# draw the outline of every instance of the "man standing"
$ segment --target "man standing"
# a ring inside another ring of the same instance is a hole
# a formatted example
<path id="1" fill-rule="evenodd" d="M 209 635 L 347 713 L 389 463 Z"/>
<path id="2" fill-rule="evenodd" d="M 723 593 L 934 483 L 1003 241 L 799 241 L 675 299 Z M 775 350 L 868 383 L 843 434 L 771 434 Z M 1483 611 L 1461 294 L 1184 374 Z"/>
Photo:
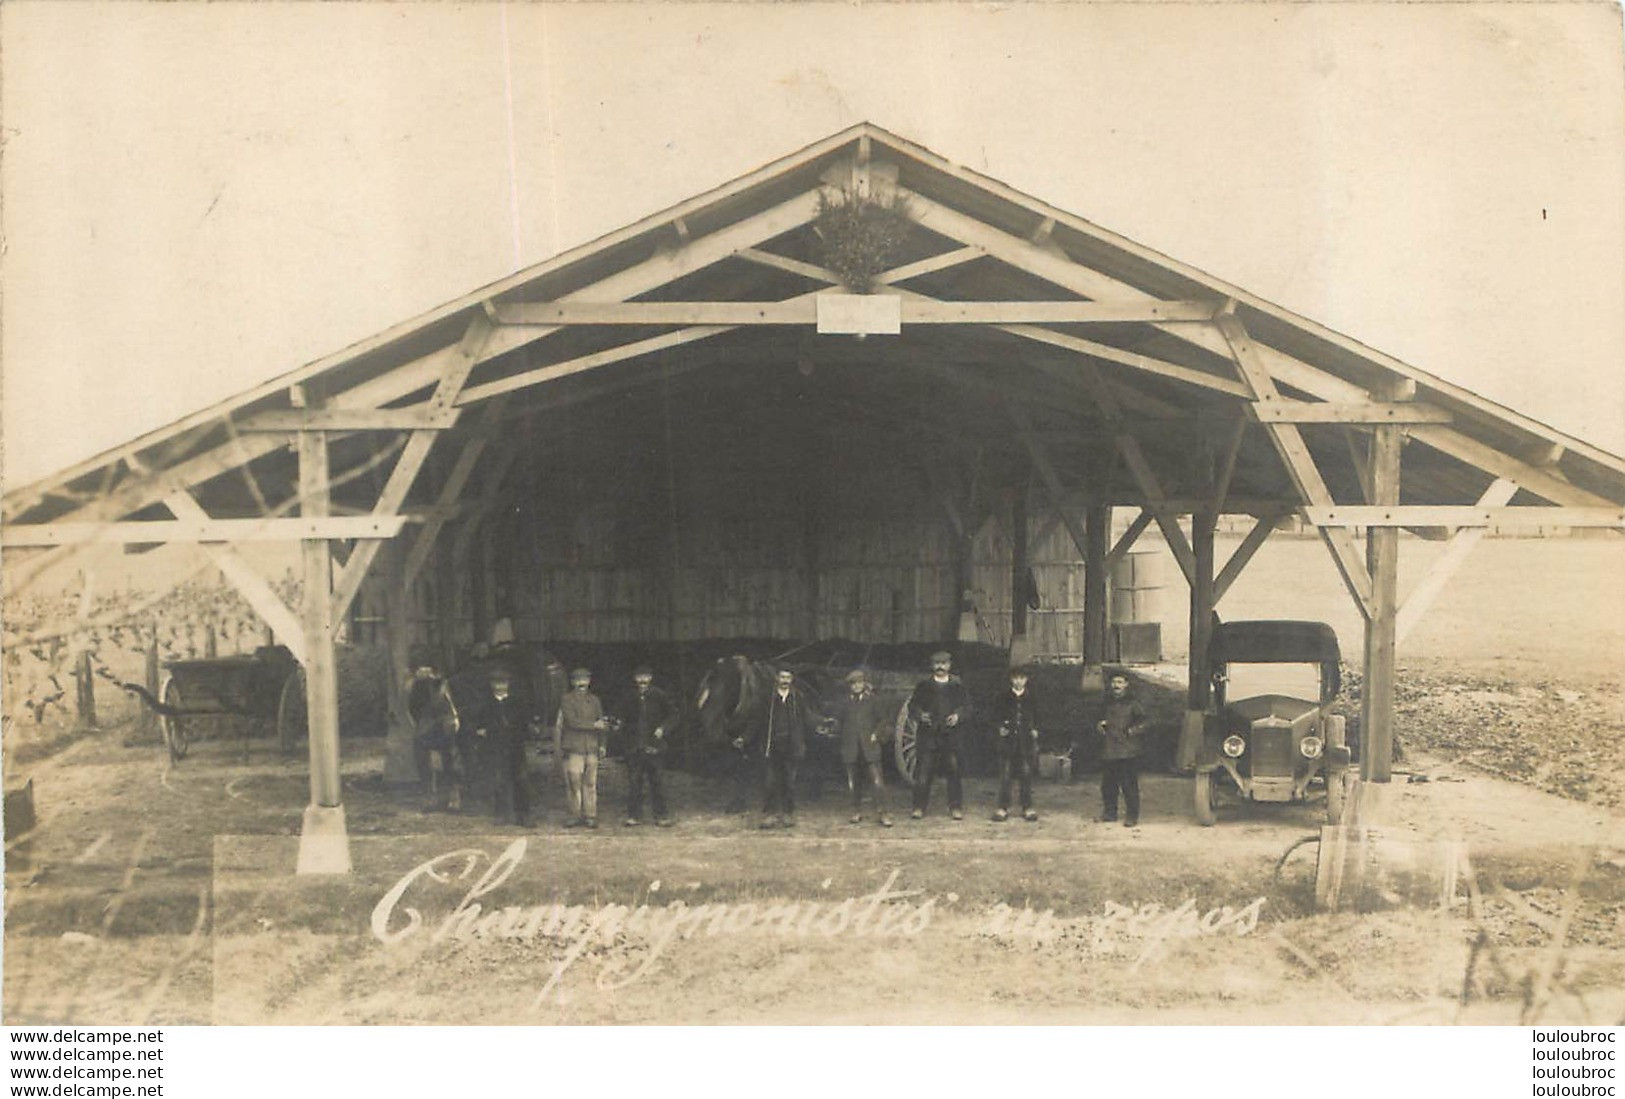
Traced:
<path id="1" fill-rule="evenodd" d="M 735 739 L 735 746 L 763 761 L 765 775 L 763 813 L 759 828 L 795 827 L 794 787 L 798 765 L 805 755 L 807 739 L 814 731 L 817 716 L 801 691 L 796 688 L 794 675 L 790 670 L 781 668 L 776 672 L 774 689 L 749 736 Z"/>
<path id="2" fill-rule="evenodd" d="M 413 670 L 406 684 L 406 708 L 414 728 L 414 757 L 420 781 L 427 795 L 426 810 L 460 811 L 463 786 L 469 762 L 458 744 L 457 713 L 445 680 L 436 670 L 428 653 L 420 650 L 414 653 Z"/>
<path id="3" fill-rule="evenodd" d="M 1039 735 L 1036 701 L 1028 685 L 1029 675 L 1027 668 L 1019 666 L 1010 669 L 1010 689 L 997 700 L 993 715 L 996 731 L 1000 764 L 1000 784 L 997 808 L 991 819 L 1000 823 L 1008 819 L 1013 779 L 1019 780 L 1020 806 L 1024 820 L 1035 822 L 1039 816 L 1032 806 L 1032 785 L 1037 766 L 1037 748 Z"/>
<path id="4" fill-rule="evenodd" d="M 591 672 L 582 666 L 570 672 L 571 689 L 564 697 L 555 729 L 554 760 L 561 758 L 566 782 L 569 815 L 564 827 L 597 828 L 597 784 L 598 764 L 604 753 L 604 735 L 609 726 L 600 699 L 590 691 Z"/>
<path id="5" fill-rule="evenodd" d="M 1114 669 L 1108 678 L 1109 687 L 1104 716 L 1097 726 L 1103 739 L 1101 784 L 1103 803 L 1102 821 L 1110 822 L 1117 819 L 1118 792 L 1122 792 L 1126 811 L 1124 827 L 1137 827 L 1140 808 L 1140 796 L 1137 778 L 1138 764 L 1146 715 L 1139 701 L 1133 697 L 1127 675 Z"/>
<path id="6" fill-rule="evenodd" d="M 944 650 L 931 655 L 932 676 L 917 685 L 908 704 L 910 718 L 916 723 L 916 770 L 913 788 L 913 819 L 923 819 L 937 769 L 941 767 L 947 775 L 947 794 L 952 820 L 963 820 L 963 795 L 960 765 L 963 735 L 971 710 L 968 691 L 959 679 L 951 674 L 951 655 Z"/>
<path id="7" fill-rule="evenodd" d="M 532 823 L 529 791 L 525 771 L 524 747 L 527 730 L 526 716 L 518 700 L 512 696 L 510 675 L 501 665 L 491 668 L 487 678 L 488 687 L 470 712 L 460 712 L 459 718 L 463 731 L 481 746 L 479 752 L 487 762 L 493 790 L 493 810 L 495 818 L 501 823 L 517 823 L 520 828 L 530 828 Z"/>
<path id="8" fill-rule="evenodd" d="M 891 736 L 890 722 L 883 706 L 869 684 L 867 673 L 862 669 L 854 669 L 846 677 L 850 693 L 836 704 L 833 718 L 839 728 L 841 757 L 846 770 L 847 781 L 852 800 L 851 824 L 862 823 L 862 800 L 866 791 L 871 791 L 878 823 L 883 827 L 892 827 L 892 822 L 886 812 L 881 756 L 882 746 Z"/>
<path id="9" fill-rule="evenodd" d="M 653 671 L 648 665 L 640 665 L 633 672 L 634 691 L 625 701 L 621 715 L 628 775 L 628 810 L 624 824 L 628 827 L 638 826 L 642 821 L 644 787 L 647 782 L 651 796 L 655 825 L 668 828 L 673 822 L 669 814 L 663 770 L 663 761 L 670 731 L 676 725 L 677 709 L 666 693 L 652 685 Z"/>

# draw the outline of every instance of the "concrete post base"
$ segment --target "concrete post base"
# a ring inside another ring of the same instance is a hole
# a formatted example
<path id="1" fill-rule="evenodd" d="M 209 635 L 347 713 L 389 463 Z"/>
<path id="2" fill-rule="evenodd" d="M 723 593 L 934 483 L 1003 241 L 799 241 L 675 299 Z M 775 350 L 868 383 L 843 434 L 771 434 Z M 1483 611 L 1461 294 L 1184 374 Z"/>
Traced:
<path id="1" fill-rule="evenodd" d="M 296 873 L 300 875 L 333 874 L 349 874 L 352 870 L 344 808 L 309 805 L 304 812 Z"/>

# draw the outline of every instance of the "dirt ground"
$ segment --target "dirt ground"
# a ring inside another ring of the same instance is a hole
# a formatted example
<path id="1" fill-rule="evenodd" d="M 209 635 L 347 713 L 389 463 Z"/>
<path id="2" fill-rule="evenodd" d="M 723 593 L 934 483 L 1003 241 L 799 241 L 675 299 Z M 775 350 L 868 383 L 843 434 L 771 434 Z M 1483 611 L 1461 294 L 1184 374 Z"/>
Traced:
<path id="1" fill-rule="evenodd" d="M 1610 543 L 1564 543 L 1536 574 L 1524 543 L 1485 543 L 1487 584 L 1501 584 L 1499 602 L 1441 603 L 1401 656 L 1400 736 L 1403 747 L 1380 836 L 1334 860 L 1361 888 L 1334 914 L 1314 906 L 1323 806 L 1223 806 L 1215 829 L 1194 825 L 1189 778 L 1148 773 L 1140 828 L 1101 823 L 1094 780 L 1037 786 L 1038 823 L 988 821 L 997 783 L 983 776 L 967 781 L 967 820 L 949 821 L 937 796 L 926 821 L 849 825 L 843 790 L 806 805 L 796 831 L 757 831 L 753 818 L 725 815 L 722 785 L 674 772 L 675 829 L 620 828 L 625 783 L 618 763 L 604 770 L 605 827 L 589 835 L 563 828 L 562 790 L 537 760 L 543 819 L 527 832 L 476 816 L 423 812 L 418 794 L 384 787 L 380 738 L 346 740 L 343 788 L 356 872 L 341 879 L 292 875 L 308 781 L 303 759 L 282 760 L 266 740 L 205 739 L 177 766 L 122 725 L 58 743 L 24 769 L 36 786 L 40 826 L 6 851 L 3 1010 L 5 1023 L 542 1023 L 625 1022 L 1618 1023 L 1625 1019 L 1625 726 L 1620 679 L 1625 553 Z M 1307 565 L 1313 542 L 1269 545 L 1259 562 L 1314 615 L 1319 581 Z M 1227 618 L 1281 615 L 1279 590 L 1247 596 L 1252 570 L 1238 584 Z"/>

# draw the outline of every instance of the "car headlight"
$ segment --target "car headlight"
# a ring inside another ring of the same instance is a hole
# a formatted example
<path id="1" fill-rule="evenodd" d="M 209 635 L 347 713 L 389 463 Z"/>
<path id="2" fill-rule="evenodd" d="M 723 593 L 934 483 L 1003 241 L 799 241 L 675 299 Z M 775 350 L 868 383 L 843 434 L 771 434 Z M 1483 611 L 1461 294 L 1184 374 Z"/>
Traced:
<path id="1" fill-rule="evenodd" d="M 1318 736 L 1310 735 L 1304 737 L 1300 743 L 1300 750 L 1303 756 L 1309 759 L 1317 759 L 1322 755 L 1324 748 L 1324 741 Z"/>
<path id="2" fill-rule="evenodd" d="M 1233 758 L 1239 757 L 1244 753 L 1246 745 L 1245 739 L 1238 735 L 1230 735 L 1223 741 L 1222 748 L 1226 755 Z"/>

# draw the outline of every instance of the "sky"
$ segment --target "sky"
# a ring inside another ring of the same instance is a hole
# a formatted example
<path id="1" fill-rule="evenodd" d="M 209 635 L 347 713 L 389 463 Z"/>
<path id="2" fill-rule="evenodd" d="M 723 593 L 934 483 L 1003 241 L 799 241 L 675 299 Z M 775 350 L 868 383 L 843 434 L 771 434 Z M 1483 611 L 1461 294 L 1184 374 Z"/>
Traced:
<path id="1" fill-rule="evenodd" d="M 1625 87 L 1619 8 L 1610 4 L 526 4 L 62 3 L 10 0 L 0 10 L 1 228 L 0 375 L 6 486 L 26 483 L 739 175 L 861 120 L 870 122 L 1615 453 L 1625 453 Z"/>

